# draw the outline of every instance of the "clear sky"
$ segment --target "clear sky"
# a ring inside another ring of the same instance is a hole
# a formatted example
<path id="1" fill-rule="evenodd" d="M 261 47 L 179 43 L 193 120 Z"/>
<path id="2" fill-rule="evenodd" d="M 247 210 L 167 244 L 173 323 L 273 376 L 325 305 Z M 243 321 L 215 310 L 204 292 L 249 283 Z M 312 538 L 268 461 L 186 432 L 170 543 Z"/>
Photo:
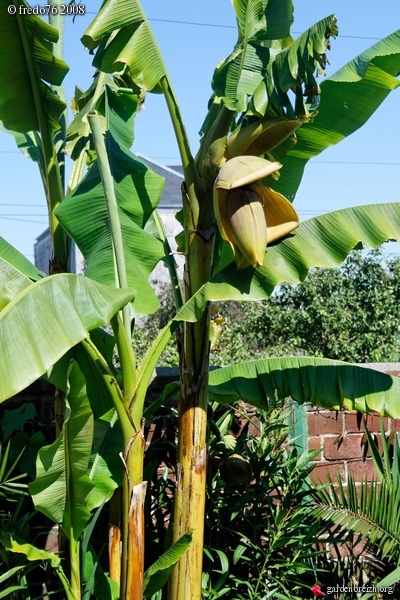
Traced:
<path id="1" fill-rule="evenodd" d="M 400 169 L 400 90 L 395 90 L 364 128 L 309 163 L 295 202 L 301 218 L 305 219 L 325 211 L 359 204 L 400 201 L 400 191 L 397 186 Z M 199 3 L 185 0 L 143 0 L 142 5 L 150 21 L 162 52 L 184 117 L 193 152 L 197 150 L 199 129 L 206 113 L 207 102 L 211 93 L 210 80 L 216 64 L 230 52 L 236 40 L 235 15 L 229 0 L 203 0 Z M 382 38 L 400 28 L 400 0 L 387 0 L 380 2 L 369 0 L 327 0 L 317 3 L 295 0 L 295 23 L 293 29 L 294 37 L 319 20 L 331 14 L 337 15 L 340 30 L 339 37 L 332 42 L 327 73 L 331 74 L 355 56 Z M 37 166 L 20 154 L 11 136 L 0 133 L 0 153 L 2 184 L 0 202 L 0 234 L 32 261 L 34 240 L 46 228 L 46 206 Z M 170 165 L 179 164 L 179 155 L 162 97 L 148 94 L 145 107 L 136 120 L 136 137 L 133 150 L 162 164 Z M 75 84 L 85 89 L 89 86 L 93 72 L 88 54 L 80 43 L 80 37 L 101 4 L 100 0 L 86 0 L 86 16 L 78 16 L 74 22 L 67 16 L 65 60 L 71 66 L 65 84 L 68 99 L 72 97 Z"/>

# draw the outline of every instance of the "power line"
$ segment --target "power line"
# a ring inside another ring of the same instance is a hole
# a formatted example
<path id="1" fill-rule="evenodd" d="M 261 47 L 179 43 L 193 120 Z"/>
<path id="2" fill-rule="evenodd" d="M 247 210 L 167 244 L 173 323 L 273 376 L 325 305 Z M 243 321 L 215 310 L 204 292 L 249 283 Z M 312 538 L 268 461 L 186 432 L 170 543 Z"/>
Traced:
<path id="1" fill-rule="evenodd" d="M 40 214 L 20 213 L 8 213 L 5 215 L 0 215 L 0 217 L 33 217 L 44 218 L 48 216 L 47 214 Z"/>
<path id="2" fill-rule="evenodd" d="M 400 162 L 384 162 L 364 161 L 308 161 L 314 164 L 337 164 L 362 165 L 385 166 L 399 166 Z"/>
<path id="3" fill-rule="evenodd" d="M 314 160 L 310 159 L 311 164 L 335 164 L 356 165 L 391 166 L 399 166 L 400 162 L 383 161 L 379 162 L 375 161 L 330 161 Z M 162 159 L 165 160 L 180 160 L 180 157 L 162 156 L 146 156 L 151 160 L 155 159 L 158 160 Z M 16 206 L 39 207 L 43 208 L 43 205 L 22 204 L 6 203 L 0 203 L 0 206 Z M 14 153 L 13 151 L 1 150 L 0 149 L 0 153 Z"/>
<path id="4" fill-rule="evenodd" d="M 237 29 L 236 25 L 229 25 L 213 23 L 194 22 L 169 19 L 151 18 L 146 19 L 149 21 L 165 23 L 174 24 L 194 26 L 207 27 L 219 28 L 230 29 Z M 378 37 L 366 36 L 343 35 L 339 34 L 341 38 L 379 41 L 382 39 Z M 86 14 L 92 15 L 96 15 L 99 13 L 88 11 L 86 11 Z M 297 35 L 300 35 L 304 32 L 295 31 L 291 32 Z"/>
<path id="5" fill-rule="evenodd" d="M 48 223 L 46 223 L 39 221 L 35 221 L 27 219 L 16 218 L 12 217 L 0 216 L 0 219 L 5 220 L 15 221 L 22 222 L 33 223 L 43 225 L 48 225 Z"/>
<path id="6" fill-rule="evenodd" d="M 376 162 L 378 161 L 350 161 L 346 160 L 342 161 L 336 161 L 332 160 L 328 161 L 310 159 L 308 162 L 312 164 L 336 164 L 366 166 L 399 166 L 400 162 L 384 161 Z M 28 204 L 6 203 L 0 203 L 0 206 L 7 206 L 34 207 L 38 207 L 43 208 L 43 204 Z M 180 157 L 156 156 L 147 156 L 148 159 L 153 160 L 161 160 L 180 161 Z M 0 152 L 7 153 L 12 153 L 12 151 L 0 151 Z M 180 166 L 179 164 L 177 165 L 171 165 L 174 166 Z"/>

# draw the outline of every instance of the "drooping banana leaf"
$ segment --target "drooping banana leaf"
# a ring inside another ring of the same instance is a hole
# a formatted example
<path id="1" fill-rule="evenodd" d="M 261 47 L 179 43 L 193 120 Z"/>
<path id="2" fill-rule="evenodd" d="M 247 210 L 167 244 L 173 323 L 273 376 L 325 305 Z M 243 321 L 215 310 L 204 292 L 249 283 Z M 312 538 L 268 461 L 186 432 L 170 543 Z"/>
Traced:
<path id="1" fill-rule="evenodd" d="M 138 0 L 109 0 L 104 2 L 102 7 L 83 35 L 82 42 L 86 47 L 92 50 L 98 47 L 93 65 L 105 73 L 121 72 L 127 65 L 133 82 L 142 90 L 142 95 L 147 91 L 157 91 L 157 87 L 160 80 L 166 73 L 164 64 L 150 27 Z"/>
<path id="2" fill-rule="evenodd" d="M 44 274 L 40 271 L 18 251 L 0 236 L 0 310 L 2 310 L 8 303 L 13 298 L 21 291 L 31 285 L 32 281 L 36 281 L 43 278 Z"/>
<path id="3" fill-rule="evenodd" d="M 270 59 L 270 49 L 263 43 L 267 37 L 267 18 L 262 0 L 236 0 L 233 3 L 237 19 L 238 33 L 238 40 L 232 53 L 217 66 L 213 76 L 213 89 L 216 95 L 222 98 L 226 106 L 232 110 L 240 112 L 245 111 L 247 107 L 248 99 L 262 80 L 265 69 Z M 292 14 L 288 20 L 284 20 L 281 24 L 283 37 L 289 35 Z M 283 10 L 288 5 L 293 3 L 281 2 Z"/>
<path id="4" fill-rule="evenodd" d="M 378 108 L 389 94 L 399 86 L 400 82 L 397 78 L 400 72 L 400 29 L 374 45 L 348 63 L 338 71 L 321 83 L 321 103 L 318 109 L 318 113 L 311 122 L 303 124 L 297 132 L 297 144 L 283 156 L 278 148 L 272 152 L 273 156 L 284 165 L 280 173 L 280 178 L 274 187 L 288 198 L 293 198 L 299 186 L 307 161 L 318 155 L 327 148 L 339 142 L 360 128 Z"/>
<path id="5" fill-rule="evenodd" d="M 12 299 L 0 314 L 0 401 L 7 399 L 22 390 L 34 381 L 60 359 L 68 350 L 88 336 L 89 331 L 105 323 L 133 298 L 134 293 L 129 290 L 118 290 L 98 283 L 88 278 L 67 274 L 61 274 L 48 277 L 30 285 Z"/>
<path id="6" fill-rule="evenodd" d="M 317 94 L 319 87 L 313 72 L 323 73 L 326 61 L 326 51 L 329 46 L 329 37 L 337 33 L 336 19 L 331 15 L 317 23 L 294 41 L 290 35 L 290 28 L 293 22 L 293 4 L 290 0 L 265 2 L 261 0 L 234 0 L 234 5 L 238 27 L 238 40 L 232 53 L 217 66 L 213 76 L 213 89 L 216 95 L 222 98 L 225 105 L 233 111 L 242 112 L 249 110 L 248 114 L 262 116 L 268 113 L 272 116 L 300 117 L 307 113 L 303 105 L 303 97 Z M 296 107 L 292 106 L 289 90 L 296 91 Z"/>
<path id="7" fill-rule="evenodd" d="M 105 99 L 107 103 L 106 115 L 107 129 L 105 141 L 118 207 L 124 245 L 125 259 L 128 283 L 136 292 L 133 311 L 136 316 L 152 313 L 157 307 L 158 300 L 148 281 L 149 275 L 157 263 L 164 255 L 163 245 L 161 241 L 142 229 L 150 218 L 160 199 L 164 182 L 163 178 L 154 172 L 130 151 L 133 138 L 133 120 L 138 100 L 130 94 L 116 93 L 108 88 Z M 108 214 L 99 169 L 96 161 L 81 183 L 69 194 L 56 211 L 56 215 L 85 257 L 86 263 L 85 275 L 97 281 L 110 285 L 115 285 L 115 272 L 113 247 Z"/>
<path id="8" fill-rule="evenodd" d="M 224 247 L 220 267 L 227 264 L 208 283 L 204 284 L 176 315 L 177 320 L 195 321 L 200 317 L 208 301 L 234 300 L 241 301 L 262 300 L 269 296 L 276 286 L 284 282 L 297 284 L 304 280 L 311 267 L 336 267 L 342 263 L 350 251 L 362 243 L 369 248 L 375 248 L 389 240 L 400 240 L 400 203 L 389 203 L 362 206 L 345 209 L 325 214 L 303 222 L 294 233 L 274 246 L 267 248 L 263 266 L 257 269 L 251 267 L 239 271 L 233 262 L 233 256 L 229 249 Z"/>
<path id="9" fill-rule="evenodd" d="M 30 493 L 36 508 L 55 522 L 61 524 L 63 530 L 69 539 L 78 539 L 90 517 L 90 508 L 87 500 L 94 486 L 87 473 L 92 446 L 93 436 L 93 417 L 86 391 L 86 382 L 77 364 L 72 361 L 69 372 L 69 383 L 66 398 L 66 409 L 64 422 L 61 434 L 53 444 L 44 447 L 38 452 L 36 478 L 29 486 Z"/>
<path id="10" fill-rule="evenodd" d="M 255 90 L 249 112 L 263 116 L 267 114 L 282 114 L 290 118 L 303 116 L 308 114 L 309 110 L 304 106 L 304 102 L 318 105 L 319 91 L 319 85 L 316 76 L 325 73 L 326 53 L 330 46 L 329 37 L 337 34 L 337 23 L 333 14 L 313 25 L 289 45 L 273 55 L 273 60 L 268 63 L 265 76 Z M 289 91 L 295 92 L 296 98 L 293 107 Z"/>
<path id="11" fill-rule="evenodd" d="M 50 44 L 58 41 L 58 31 L 35 14 L 20 14 L 19 9 L 30 6 L 23 0 L 16 0 L 13 4 L 16 8 L 16 14 L 8 14 L 7 7 L 11 3 L 0 0 L 0 52 L 2 59 L 0 63 L 0 119 L 7 128 L 22 133 L 40 130 L 40 119 L 48 120 L 53 131 L 59 127 L 58 120 L 65 108 L 65 104 L 60 99 L 51 89 L 51 85 L 60 86 L 68 70 L 67 65 L 53 54 Z"/>
<path id="12" fill-rule="evenodd" d="M 13 553 L 22 554 L 26 556 L 27 560 L 32 562 L 41 561 L 47 561 L 55 570 L 63 586 L 66 600 L 74 600 L 71 592 L 70 591 L 70 585 L 61 565 L 61 558 L 56 554 L 36 547 L 14 536 L 10 532 L 5 532 L 1 538 L 1 542 L 6 549 Z M 27 589 L 25 585 L 23 589 Z"/>
<path id="13" fill-rule="evenodd" d="M 267 408 L 268 398 L 274 398 L 276 393 L 283 398 L 291 398 L 301 404 L 306 402 L 332 410 L 348 409 L 367 413 L 373 411 L 396 418 L 400 418 L 400 379 L 369 368 L 352 365 L 339 361 L 309 357 L 280 357 L 250 361 L 211 371 L 209 375 L 209 394 L 215 401 L 230 403 L 240 399 L 262 409 Z"/>

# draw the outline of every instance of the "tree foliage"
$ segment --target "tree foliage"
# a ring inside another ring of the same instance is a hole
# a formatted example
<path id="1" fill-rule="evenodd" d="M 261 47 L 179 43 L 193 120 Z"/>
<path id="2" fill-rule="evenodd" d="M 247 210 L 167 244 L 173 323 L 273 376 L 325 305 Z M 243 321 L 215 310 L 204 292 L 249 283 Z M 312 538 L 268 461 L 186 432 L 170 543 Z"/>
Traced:
<path id="1" fill-rule="evenodd" d="M 320 357 L 357 363 L 376 362 L 391 362 L 399 360 L 400 346 L 399 315 L 400 289 L 400 256 L 385 254 L 381 249 L 369 252 L 358 250 L 352 253 L 339 269 L 313 269 L 305 281 L 295 286 L 283 284 L 267 300 L 252 303 L 220 302 L 213 321 L 215 345 L 212 351 L 212 364 L 222 366 L 238 361 L 266 357 L 295 355 Z M 167 286 L 163 291 L 160 308 L 155 314 L 148 317 L 136 332 L 134 340 L 136 349 L 139 354 L 171 316 L 171 292 Z M 162 355 L 162 365 L 169 366 L 177 364 L 177 353 L 172 342 Z"/>

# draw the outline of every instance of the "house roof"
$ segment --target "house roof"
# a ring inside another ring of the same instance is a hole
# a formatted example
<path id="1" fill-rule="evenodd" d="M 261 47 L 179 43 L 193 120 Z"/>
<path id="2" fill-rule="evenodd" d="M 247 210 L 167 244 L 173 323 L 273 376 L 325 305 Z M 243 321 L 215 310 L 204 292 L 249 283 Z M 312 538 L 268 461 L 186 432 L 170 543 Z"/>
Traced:
<path id="1" fill-rule="evenodd" d="M 179 210 L 182 206 L 181 191 L 181 187 L 183 180 L 183 169 L 181 165 L 171 166 L 167 166 L 161 165 L 146 157 L 138 153 L 137 156 L 153 170 L 164 178 L 165 182 L 162 196 L 158 208 L 169 210 Z M 49 230 L 48 228 L 36 238 L 35 248 L 38 242 L 41 243 L 49 242 Z"/>
<path id="2" fill-rule="evenodd" d="M 164 177 L 165 181 L 163 192 L 158 208 L 161 209 L 180 209 L 182 206 L 181 191 L 181 187 L 183 180 L 183 169 L 181 165 L 173 166 L 167 166 L 161 165 L 146 157 L 138 153 L 136 155 L 154 171 L 163 177 Z"/>

